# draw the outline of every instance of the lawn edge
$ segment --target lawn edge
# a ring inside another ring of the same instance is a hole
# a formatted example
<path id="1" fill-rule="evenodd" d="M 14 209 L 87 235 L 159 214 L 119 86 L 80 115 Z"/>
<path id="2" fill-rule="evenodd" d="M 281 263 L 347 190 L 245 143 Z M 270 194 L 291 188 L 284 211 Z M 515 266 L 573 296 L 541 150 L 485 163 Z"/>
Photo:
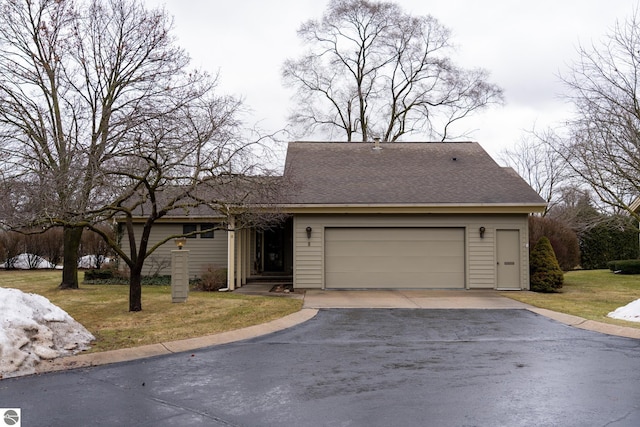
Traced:
<path id="1" fill-rule="evenodd" d="M 128 348 L 93 353 L 68 356 L 40 362 L 35 370 L 35 374 L 40 374 L 65 370 L 77 369 L 86 367 L 97 366 L 177 353 L 249 339 L 279 331 L 305 322 L 313 318 L 318 313 L 318 309 L 302 308 L 301 310 L 283 317 L 261 324 L 205 336 Z"/>

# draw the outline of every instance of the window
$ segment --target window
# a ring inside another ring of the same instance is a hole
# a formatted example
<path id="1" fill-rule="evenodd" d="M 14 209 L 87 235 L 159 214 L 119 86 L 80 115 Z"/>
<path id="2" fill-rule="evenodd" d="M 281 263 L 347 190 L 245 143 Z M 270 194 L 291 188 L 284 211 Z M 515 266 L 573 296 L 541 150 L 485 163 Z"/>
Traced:
<path id="1" fill-rule="evenodd" d="M 213 227 L 214 229 L 215 224 L 211 223 L 202 223 L 204 224 L 200 224 L 200 230 L 203 233 L 199 236 L 202 238 L 214 238 L 214 232 Z M 204 231 L 207 230 L 209 231 Z"/>
<path id="2" fill-rule="evenodd" d="M 188 235 L 186 234 L 192 233 L 197 231 L 197 224 L 183 224 L 183 234 Z M 194 235 L 186 236 L 188 238 L 196 238 L 196 237 L 195 233 Z"/>
<path id="3" fill-rule="evenodd" d="M 183 228 L 182 233 L 188 238 L 197 238 L 197 237 L 210 239 L 214 237 L 214 231 L 215 223 L 203 223 L 201 224 L 183 224 Z M 195 234 L 189 235 L 187 234 L 200 232 L 200 234 Z"/>

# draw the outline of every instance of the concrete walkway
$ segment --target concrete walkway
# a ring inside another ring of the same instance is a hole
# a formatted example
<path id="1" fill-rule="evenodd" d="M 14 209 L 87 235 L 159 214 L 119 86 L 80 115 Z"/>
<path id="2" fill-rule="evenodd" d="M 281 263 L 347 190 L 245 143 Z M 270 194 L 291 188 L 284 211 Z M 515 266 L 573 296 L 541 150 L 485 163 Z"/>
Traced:
<path id="1" fill-rule="evenodd" d="M 529 305 L 501 296 L 498 292 L 490 290 L 469 291 L 463 290 L 458 291 L 452 290 L 381 290 L 353 291 L 333 290 L 329 291 L 317 290 L 306 290 L 304 298 L 304 307 L 317 309 L 324 308 L 405 308 L 428 309 L 528 309 Z"/>
<path id="2" fill-rule="evenodd" d="M 308 290 L 303 293 L 293 293 L 283 297 L 304 298 L 304 304 L 301 311 L 267 323 L 218 334 L 171 342 L 143 346 L 132 348 L 66 357 L 42 362 L 37 369 L 38 373 L 55 371 L 120 362 L 186 351 L 248 339 L 278 331 L 300 324 L 314 317 L 319 309 L 342 308 L 404 308 L 427 309 L 524 309 L 577 328 L 630 338 L 640 339 L 640 329 L 607 324 L 535 307 L 507 298 L 492 290 L 463 291 L 431 290 L 391 290 L 351 291 L 333 290 L 329 291 L 317 290 Z M 251 288 L 238 293 L 275 295 L 268 293 L 268 289 Z"/>
<path id="3" fill-rule="evenodd" d="M 336 308 L 405 308 L 428 309 L 525 309 L 573 327 L 613 335 L 630 338 L 640 339 L 640 329 L 604 323 L 585 319 L 580 317 L 535 307 L 503 296 L 499 292 L 492 290 L 462 290 L 458 291 L 438 290 L 378 290 L 374 291 L 306 290 L 304 298 L 304 308 L 311 309 Z"/>

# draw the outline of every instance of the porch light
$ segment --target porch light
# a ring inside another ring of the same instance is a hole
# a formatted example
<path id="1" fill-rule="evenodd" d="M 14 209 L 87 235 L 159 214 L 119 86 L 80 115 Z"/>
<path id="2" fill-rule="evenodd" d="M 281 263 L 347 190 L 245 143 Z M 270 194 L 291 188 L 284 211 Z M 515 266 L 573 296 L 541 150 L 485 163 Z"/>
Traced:
<path id="1" fill-rule="evenodd" d="M 479 229 L 480 238 L 484 238 L 484 236 L 486 229 L 484 226 L 481 226 Z"/>
<path id="2" fill-rule="evenodd" d="M 309 226 L 307 226 L 306 229 L 307 238 L 310 239 L 311 237 L 312 232 L 312 228 Z"/>
<path id="3" fill-rule="evenodd" d="M 174 239 L 175 243 L 179 250 L 181 250 L 186 244 L 187 238 L 185 237 L 179 237 Z"/>

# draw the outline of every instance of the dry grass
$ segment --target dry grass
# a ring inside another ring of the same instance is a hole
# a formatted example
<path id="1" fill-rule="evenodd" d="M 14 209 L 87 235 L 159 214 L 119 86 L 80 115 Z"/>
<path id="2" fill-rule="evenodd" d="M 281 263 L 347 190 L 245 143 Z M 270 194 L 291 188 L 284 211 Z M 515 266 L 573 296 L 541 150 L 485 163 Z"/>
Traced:
<path id="1" fill-rule="evenodd" d="M 608 313 L 635 300 L 640 299 L 640 275 L 622 275 L 614 274 L 608 270 L 592 270 L 590 271 L 574 271 L 565 273 L 565 283 L 560 292 L 548 294 L 529 292 L 505 292 L 501 295 L 538 307 L 574 315 L 587 319 L 607 323 L 632 327 L 640 329 L 640 323 L 607 318 Z"/>
<path id="2" fill-rule="evenodd" d="M 128 312 L 128 286 L 112 285 L 81 285 L 79 290 L 58 290 L 57 286 L 61 279 L 61 273 L 53 271 L 0 271 L 0 286 L 38 294 L 44 296 L 67 312 L 76 320 L 85 326 L 97 339 L 92 346 L 92 352 L 124 348 L 201 336 L 237 329 L 270 321 L 298 311 L 302 306 L 302 300 L 283 297 L 264 297 L 212 292 L 191 292 L 186 303 L 172 303 L 170 286 L 143 286 L 142 299 L 143 311 L 134 313 Z"/>

